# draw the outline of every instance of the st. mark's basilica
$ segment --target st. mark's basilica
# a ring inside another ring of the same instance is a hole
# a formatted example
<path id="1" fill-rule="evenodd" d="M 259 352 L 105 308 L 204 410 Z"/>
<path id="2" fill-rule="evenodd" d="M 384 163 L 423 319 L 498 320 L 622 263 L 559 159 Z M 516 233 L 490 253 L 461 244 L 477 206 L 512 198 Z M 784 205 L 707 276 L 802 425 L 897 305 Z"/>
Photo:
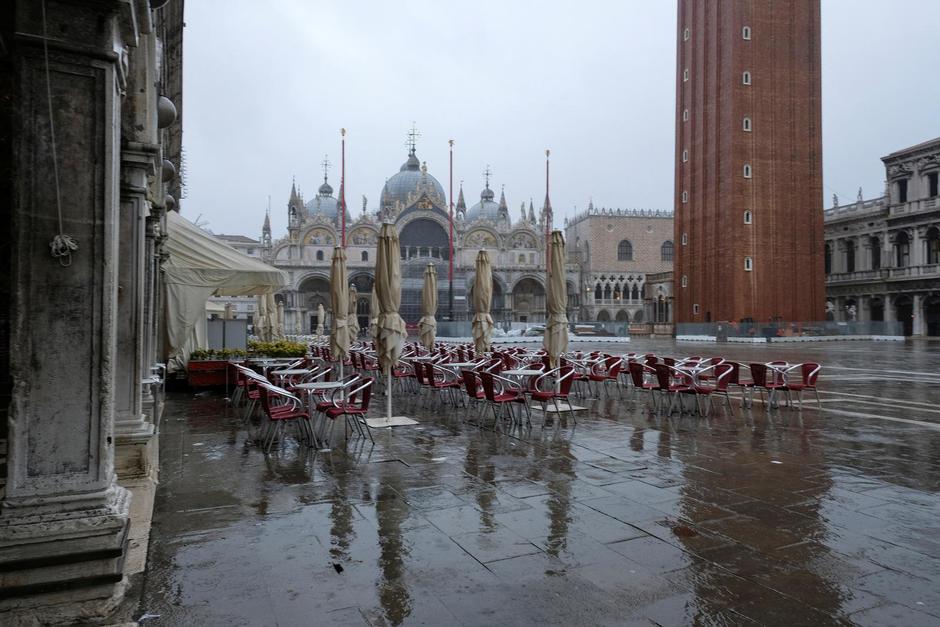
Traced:
<path id="1" fill-rule="evenodd" d="M 402 317 L 411 323 L 419 318 L 424 270 L 429 262 L 435 265 L 439 279 L 439 318 L 450 317 L 450 288 L 448 280 L 450 245 L 450 223 L 447 196 L 441 183 L 430 173 L 426 164 L 421 162 L 412 143 L 406 160 L 381 190 L 378 209 L 370 211 L 364 206 L 356 219 L 351 216 L 347 205 L 346 226 L 349 279 L 359 292 L 357 307 L 362 327 L 368 318 L 379 227 L 383 221 L 394 222 L 399 233 L 402 257 Z M 516 211 L 514 220 L 503 192 L 497 202 L 488 176 L 478 202 L 467 208 L 462 187 L 454 209 L 453 317 L 457 320 L 469 320 L 469 295 L 473 280 L 475 260 L 479 250 L 488 251 L 494 270 L 493 318 L 498 321 L 538 322 L 545 318 L 544 240 L 545 222 L 551 216 L 550 204 L 536 213 L 533 202 Z M 263 226 L 262 247 L 266 260 L 289 274 L 290 286 L 283 294 L 286 328 L 307 333 L 316 326 L 317 305 L 329 308 L 329 275 L 332 250 L 341 237 L 341 205 L 324 171 L 324 181 L 313 198 L 306 201 L 293 184 L 287 206 L 289 227 L 286 236 L 273 240 L 268 217 Z M 577 267 L 568 268 L 569 306 L 575 312 L 578 304 Z"/>

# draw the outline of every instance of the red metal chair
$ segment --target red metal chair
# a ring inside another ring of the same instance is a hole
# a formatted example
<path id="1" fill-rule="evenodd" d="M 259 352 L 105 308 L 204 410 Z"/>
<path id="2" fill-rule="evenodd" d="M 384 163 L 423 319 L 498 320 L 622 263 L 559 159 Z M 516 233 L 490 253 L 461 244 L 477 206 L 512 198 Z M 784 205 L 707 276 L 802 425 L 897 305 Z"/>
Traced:
<path id="1" fill-rule="evenodd" d="M 271 447 L 275 439 L 280 440 L 283 435 L 286 423 L 291 422 L 297 425 L 299 438 L 306 444 L 310 446 L 314 439 L 313 433 L 310 426 L 308 413 L 304 405 L 299 399 L 282 388 L 259 381 L 258 386 L 262 407 L 268 420 L 262 435 L 262 442 L 266 452 L 270 452 Z"/>
<path id="2" fill-rule="evenodd" d="M 534 390 L 529 393 L 531 399 L 541 403 L 543 411 L 543 425 L 545 416 L 547 418 L 547 405 L 550 401 L 555 407 L 556 414 L 561 414 L 559 400 L 563 400 L 570 405 L 569 399 L 571 388 L 574 382 L 575 370 L 572 366 L 564 366 L 546 372 L 536 378 Z M 576 422 L 573 411 L 572 419 Z"/>
<path id="3" fill-rule="evenodd" d="M 680 390 L 679 394 L 694 395 L 697 410 L 700 414 L 709 415 L 711 410 L 711 396 L 716 394 L 724 397 L 728 408 L 734 414 L 734 409 L 730 399 L 728 388 L 733 367 L 725 362 L 707 368 L 696 376 L 696 381 L 691 387 Z M 706 401 L 706 412 L 703 412 L 700 401 L 703 396 Z M 714 379 L 714 384 L 702 383 Z M 708 379 L 702 379 L 702 374 L 708 375 Z"/>
<path id="4" fill-rule="evenodd" d="M 486 402 L 491 407 L 496 423 L 502 416 L 504 408 L 508 408 L 510 418 L 514 423 L 515 419 L 512 409 L 512 404 L 522 404 L 528 411 L 527 399 L 521 389 L 517 390 L 507 387 L 512 383 L 485 370 L 478 374 L 481 381 Z M 481 419 L 481 427 L 483 422 Z"/>
<path id="5" fill-rule="evenodd" d="M 817 405 L 821 408 L 821 404 L 816 383 L 821 370 L 821 365 L 814 362 L 807 362 L 790 367 L 786 372 L 786 389 L 790 392 L 797 392 L 800 409 L 802 406 L 802 395 L 805 390 L 810 390 L 814 392 L 817 401 Z M 798 373 L 800 377 L 800 381 L 791 381 L 791 378 Z"/>
<path id="6" fill-rule="evenodd" d="M 655 368 L 646 364 L 635 361 L 628 364 L 628 367 L 632 384 L 634 389 L 633 395 L 635 399 L 641 389 L 648 392 L 655 411 L 657 407 L 656 399 L 654 392 L 659 390 L 658 380 L 656 380 L 656 372 Z M 648 380 L 652 377 L 652 381 Z"/>
<path id="7" fill-rule="evenodd" d="M 680 411 L 685 411 L 681 401 L 680 394 L 692 388 L 694 384 L 691 375 L 665 363 L 663 364 L 657 364 L 655 368 L 659 392 L 664 396 L 663 401 L 667 396 L 669 399 L 669 413 L 671 415 L 675 400 L 680 400 Z"/>
<path id="8" fill-rule="evenodd" d="M 764 392 L 767 391 L 767 400 L 765 405 L 768 409 L 774 405 L 776 392 L 781 391 L 786 392 L 786 385 L 780 372 L 771 368 L 768 364 L 756 363 L 749 364 L 754 384 L 754 388 L 760 391 L 762 403 L 764 402 Z"/>
<path id="9" fill-rule="evenodd" d="M 345 401 L 335 403 L 333 407 L 326 409 L 325 414 L 327 418 L 333 421 L 330 430 L 330 436 L 332 440 L 332 432 L 337 418 L 344 417 L 346 422 L 344 429 L 347 440 L 354 425 L 362 437 L 367 433 L 370 439 L 374 443 L 370 428 L 365 418 L 368 411 L 371 400 L 374 378 L 368 377 L 358 381 L 356 385 L 349 392 Z"/>

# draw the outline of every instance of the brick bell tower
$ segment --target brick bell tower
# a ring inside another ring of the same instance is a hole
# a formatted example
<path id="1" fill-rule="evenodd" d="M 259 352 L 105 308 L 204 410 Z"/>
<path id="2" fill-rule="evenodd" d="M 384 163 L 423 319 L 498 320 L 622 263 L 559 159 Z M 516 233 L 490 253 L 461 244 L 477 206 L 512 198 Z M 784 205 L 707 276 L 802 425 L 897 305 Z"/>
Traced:
<path id="1" fill-rule="evenodd" d="M 755 0 L 678 0 L 675 196 L 675 318 L 678 323 L 730 321 L 823 321 L 825 302 L 822 188 L 820 0 L 759 1 Z"/>

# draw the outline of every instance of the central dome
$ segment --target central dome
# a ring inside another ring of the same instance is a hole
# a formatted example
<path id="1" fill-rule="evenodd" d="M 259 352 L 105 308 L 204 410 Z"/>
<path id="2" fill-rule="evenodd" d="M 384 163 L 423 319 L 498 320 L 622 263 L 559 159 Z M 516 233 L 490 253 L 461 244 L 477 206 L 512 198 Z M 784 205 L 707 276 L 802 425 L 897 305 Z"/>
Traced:
<path id="1" fill-rule="evenodd" d="M 389 209 L 396 217 L 419 202 L 422 198 L 426 198 L 430 205 L 420 207 L 424 209 L 434 208 L 446 212 L 446 196 L 442 186 L 437 179 L 428 173 L 426 165 L 422 167 L 412 148 L 405 163 L 401 166 L 400 171 L 387 180 L 383 188 L 380 197 L 380 205 L 383 210 Z"/>
<path id="2" fill-rule="evenodd" d="M 472 206 L 466 213 L 465 219 L 470 222 L 481 219 L 496 221 L 500 218 L 500 205 L 494 201 L 494 191 L 487 186 L 481 191 L 480 201 Z"/>

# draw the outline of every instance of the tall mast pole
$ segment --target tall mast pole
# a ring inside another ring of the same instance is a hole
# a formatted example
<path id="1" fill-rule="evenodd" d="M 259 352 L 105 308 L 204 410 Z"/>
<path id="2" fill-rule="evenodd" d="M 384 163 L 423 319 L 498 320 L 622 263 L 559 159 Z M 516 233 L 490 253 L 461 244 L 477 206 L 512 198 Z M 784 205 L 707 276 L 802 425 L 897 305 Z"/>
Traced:
<path id="1" fill-rule="evenodd" d="M 450 139 L 449 142 L 449 266 L 448 270 L 449 292 L 449 320 L 453 321 L 454 317 L 454 298 L 453 285 L 454 255 L 454 213 L 453 190 L 453 152 L 454 140 Z"/>
<path id="2" fill-rule="evenodd" d="M 549 249 L 550 245 L 552 221 L 552 212 L 549 195 L 550 184 L 549 171 L 549 164 L 550 150 L 546 149 L 545 153 L 546 157 L 546 192 L 544 214 L 544 218 L 546 266 L 548 272 L 551 272 L 551 261 Z"/>
<path id="3" fill-rule="evenodd" d="M 340 197 L 341 223 L 341 247 L 346 248 L 346 214 L 345 191 L 345 136 L 346 132 L 345 128 L 341 128 L 341 174 Z"/>

